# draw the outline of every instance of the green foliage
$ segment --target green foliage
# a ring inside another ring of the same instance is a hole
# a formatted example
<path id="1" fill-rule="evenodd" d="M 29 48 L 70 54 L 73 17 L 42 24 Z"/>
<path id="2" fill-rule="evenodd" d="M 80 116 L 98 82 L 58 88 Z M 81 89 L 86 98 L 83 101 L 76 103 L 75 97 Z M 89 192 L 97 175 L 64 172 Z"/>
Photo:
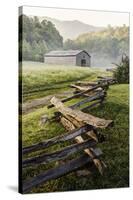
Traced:
<path id="1" fill-rule="evenodd" d="M 77 47 L 74 41 L 70 39 L 67 39 L 64 44 L 64 48 L 65 50 L 70 49 L 77 49 Z"/>
<path id="2" fill-rule="evenodd" d="M 45 53 L 52 49 L 57 49 L 62 48 L 63 44 L 63 39 L 55 27 L 52 23 L 46 20 L 43 20 L 41 23 L 38 18 L 38 17 L 35 16 L 34 18 L 29 17 L 25 15 L 21 15 L 19 18 L 19 39 L 20 47 L 19 51 L 20 55 L 22 55 L 23 60 L 42 61 L 43 61 L 44 53 Z"/>
<path id="3" fill-rule="evenodd" d="M 31 53 L 31 49 L 32 49 L 30 44 L 24 39 L 22 45 L 23 50 L 22 55 L 24 60 L 31 60 L 32 58 Z"/>
<path id="4" fill-rule="evenodd" d="M 89 52 L 92 57 L 92 65 L 95 66 L 106 66 L 106 60 L 107 60 L 109 64 L 118 60 L 122 53 L 125 52 L 128 56 L 129 50 L 129 27 L 123 25 L 123 27 L 113 27 L 109 26 L 105 29 L 101 31 L 97 32 L 93 32 L 87 33 L 80 35 L 77 39 L 73 40 L 66 40 L 64 43 L 64 49 L 83 49 Z"/>
<path id="5" fill-rule="evenodd" d="M 115 70 L 113 75 L 115 79 L 119 82 L 117 83 L 129 83 L 129 57 L 127 55 L 123 54 L 121 60 L 120 64 L 114 64 L 117 66 L 116 70 Z"/>
<path id="6" fill-rule="evenodd" d="M 45 20 L 40 21 L 38 17 L 29 17 L 25 15 L 21 15 L 19 18 L 19 41 L 20 47 L 19 52 L 20 57 L 23 53 L 23 60 L 39 61 L 43 62 L 43 57 L 45 53 L 51 50 L 66 49 L 64 50 L 71 49 L 83 49 L 89 52 L 92 58 L 91 62 L 93 66 L 100 66 L 107 67 L 113 62 L 118 62 L 124 51 L 128 56 L 129 52 L 129 27 L 123 25 L 123 27 L 113 27 L 109 26 L 105 29 L 101 31 L 95 32 L 91 32 L 80 35 L 77 39 L 73 40 L 69 39 L 63 43 L 63 39 L 59 32 L 55 27 L 55 26 L 52 22 Z"/>

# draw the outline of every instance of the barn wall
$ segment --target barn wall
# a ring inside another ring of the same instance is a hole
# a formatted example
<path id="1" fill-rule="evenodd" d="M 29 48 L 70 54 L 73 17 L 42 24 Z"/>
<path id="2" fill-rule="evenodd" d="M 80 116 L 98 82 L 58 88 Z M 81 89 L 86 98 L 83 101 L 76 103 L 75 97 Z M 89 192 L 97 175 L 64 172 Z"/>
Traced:
<path id="1" fill-rule="evenodd" d="M 44 57 L 44 62 L 47 64 L 55 64 L 70 65 L 76 65 L 76 56 L 70 56 L 66 57 Z"/>
<path id="2" fill-rule="evenodd" d="M 82 52 L 77 55 L 76 64 L 77 66 L 81 66 L 81 61 L 82 59 L 86 59 L 86 66 L 89 67 L 91 66 L 91 58 L 87 53 L 83 52 Z"/>

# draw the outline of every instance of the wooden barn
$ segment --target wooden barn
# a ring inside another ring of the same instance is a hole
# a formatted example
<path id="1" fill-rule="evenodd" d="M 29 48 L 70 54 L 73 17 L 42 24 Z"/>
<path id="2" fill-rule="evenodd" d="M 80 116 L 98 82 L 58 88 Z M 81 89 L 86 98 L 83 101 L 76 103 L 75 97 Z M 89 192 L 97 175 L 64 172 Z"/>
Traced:
<path id="1" fill-rule="evenodd" d="M 62 51 L 51 51 L 48 53 L 44 55 L 44 62 L 47 64 L 52 64 L 69 65 L 73 65 L 77 66 L 90 67 L 91 65 L 91 56 L 84 50 L 66 50 Z"/>

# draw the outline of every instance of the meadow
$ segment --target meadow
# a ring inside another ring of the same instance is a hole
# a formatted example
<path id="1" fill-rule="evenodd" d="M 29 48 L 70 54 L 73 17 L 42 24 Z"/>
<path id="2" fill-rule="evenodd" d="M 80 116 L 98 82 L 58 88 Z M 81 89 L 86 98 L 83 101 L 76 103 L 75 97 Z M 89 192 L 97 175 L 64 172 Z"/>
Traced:
<path id="1" fill-rule="evenodd" d="M 114 120 L 114 126 L 101 131 L 105 137 L 105 141 L 99 144 L 103 152 L 102 159 L 106 162 L 107 168 L 103 176 L 101 176 L 97 170 L 94 174 L 79 178 L 75 172 L 55 180 L 50 181 L 35 188 L 30 192 L 42 192 L 65 191 L 96 189 L 110 188 L 129 187 L 129 158 L 128 154 L 129 150 L 129 100 L 128 102 L 129 94 L 129 84 L 116 84 L 111 86 L 110 86 L 106 100 L 102 106 L 98 106 L 88 111 L 89 113 L 102 118 Z M 77 67 L 71 66 L 49 66 L 42 63 L 23 62 L 22 84 L 23 88 L 23 103 L 30 102 L 35 99 L 51 95 L 55 96 L 59 93 L 71 90 L 68 86 L 78 80 L 86 80 L 91 81 L 97 79 L 97 76 L 104 75 L 111 75 L 111 72 L 107 72 L 102 69 Z M 29 113 L 22 116 L 22 136 L 23 146 L 27 146 L 66 132 L 62 125 L 56 122 L 41 124 L 40 121 L 42 115 L 52 116 L 55 109 L 47 109 L 47 106 L 42 106 Z M 33 177 L 37 174 L 42 172 L 48 168 L 60 164 L 57 162 L 47 165 L 48 166 L 42 164 L 38 166 L 23 169 L 23 180 Z M 54 151 L 67 145 L 68 143 L 60 144 L 51 147 L 50 151 Z M 35 155 L 37 153 L 31 153 L 29 156 Z M 73 100 L 70 102 L 75 102 L 78 100 Z M 46 151 L 40 151 L 40 154 L 44 152 Z M 69 103 L 65 104 L 69 106 Z"/>
<path id="2" fill-rule="evenodd" d="M 103 74 L 103 70 L 101 70 L 97 68 L 91 69 L 93 68 L 86 68 L 71 66 L 67 66 L 61 65 L 63 66 L 53 65 L 47 65 L 43 63 L 33 62 L 23 62 L 22 67 L 22 76 L 23 82 L 22 80 L 23 87 L 23 91 L 24 101 L 37 98 L 40 97 L 47 96 L 47 95 L 62 91 L 65 87 L 65 90 L 69 89 L 68 86 L 75 81 L 80 80 L 86 79 L 87 80 L 93 80 L 97 77 L 95 76 L 101 75 Z M 105 76 L 110 74 L 111 73 L 104 71 Z"/>

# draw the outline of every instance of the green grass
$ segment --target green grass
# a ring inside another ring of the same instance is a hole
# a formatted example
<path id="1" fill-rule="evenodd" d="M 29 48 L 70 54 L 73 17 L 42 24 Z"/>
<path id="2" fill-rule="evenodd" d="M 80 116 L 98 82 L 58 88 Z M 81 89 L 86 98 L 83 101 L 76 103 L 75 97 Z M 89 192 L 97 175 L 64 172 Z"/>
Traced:
<path id="1" fill-rule="evenodd" d="M 65 191 L 80 190 L 110 188 L 129 187 L 129 155 L 128 157 L 129 149 L 129 107 L 128 103 L 129 87 L 127 84 L 122 84 L 120 85 L 114 85 L 109 87 L 107 98 L 103 106 L 99 106 L 90 110 L 89 113 L 102 118 L 114 120 L 114 126 L 110 128 L 103 130 L 98 130 L 105 135 L 106 141 L 98 145 L 103 150 L 102 160 L 104 160 L 107 165 L 107 169 L 103 177 L 96 171 L 93 175 L 84 177 L 77 177 L 74 172 L 70 174 L 55 180 L 50 181 L 35 188 L 30 193 L 37 192 L 42 192 Z M 48 109 L 45 105 L 45 107 L 37 109 L 31 113 L 26 115 L 22 116 L 22 134 L 23 146 L 30 145 L 55 136 L 60 134 L 66 132 L 61 124 L 55 122 L 51 123 L 48 122 L 44 125 L 40 125 L 40 119 L 42 115 L 47 114 L 48 116 L 52 116 L 52 114 L 55 109 Z M 48 165 L 42 165 L 44 164 L 27 169 L 23 169 L 23 180 L 28 179 L 42 172 L 51 167 L 53 167 L 59 163 L 52 163 Z M 37 77 L 36 71 L 38 71 L 38 76 L 41 77 L 41 69 L 36 70 L 33 66 L 33 73 L 31 69 L 32 65 L 31 68 L 25 70 L 29 72 L 24 73 L 25 80 L 27 80 L 26 73 L 29 77 L 29 80 L 32 79 L 34 87 L 37 87 L 39 80 Z M 87 80 L 92 80 L 96 79 L 97 74 L 105 72 L 90 70 L 88 73 L 88 69 L 75 69 L 80 71 L 80 73 L 72 76 L 75 78 L 80 76 L 82 71 L 87 70 L 88 76 Z M 68 145 L 68 143 L 63 143 L 54 146 L 49 149 L 49 151 L 54 151 Z M 62 70 L 63 79 L 60 74 L 60 80 L 67 80 L 68 70 L 65 71 L 65 67 L 63 67 Z M 48 81 L 48 77 L 52 80 L 51 74 L 44 79 Z M 52 66 L 46 73 L 48 75 L 49 70 L 53 70 Z M 42 69 L 42 74 L 46 72 L 44 69 Z M 33 153 L 28 156 L 36 155 L 36 153 Z M 66 77 L 63 73 L 63 68 L 66 75 L 67 73 Z M 59 74 L 55 72 L 56 78 Z M 46 152 L 45 150 L 38 153 Z M 71 102 L 75 102 L 78 100 L 74 100 Z M 34 74 L 36 78 L 35 80 L 33 74 Z M 32 77 L 30 77 L 30 72 Z M 43 77 L 41 81 L 43 82 Z"/>
<path id="2" fill-rule="evenodd" d="M 64 89 L 67 90 L 70 83 L 75 82 L 75 81 L 85 79 L 92 80 L 96 79 L 97 74 L 98 75 L 102 75 L 103 74 L 103 70 L 98 69 L 94 68 L 86 68 L 74 66 L 66 66 L 60 65 L 62 66 L 52 65 L 47 65 L 43 63 L 27 62 L 23 62 L 22 68 L 23 74 L 22 80 L 24 101 L 29 100 L 48 95 L 49 94 L 54 94 L 54 93 L 63 91 Z M 104 71 L 104 74 L 108 75 L 111 73 Z"/>

